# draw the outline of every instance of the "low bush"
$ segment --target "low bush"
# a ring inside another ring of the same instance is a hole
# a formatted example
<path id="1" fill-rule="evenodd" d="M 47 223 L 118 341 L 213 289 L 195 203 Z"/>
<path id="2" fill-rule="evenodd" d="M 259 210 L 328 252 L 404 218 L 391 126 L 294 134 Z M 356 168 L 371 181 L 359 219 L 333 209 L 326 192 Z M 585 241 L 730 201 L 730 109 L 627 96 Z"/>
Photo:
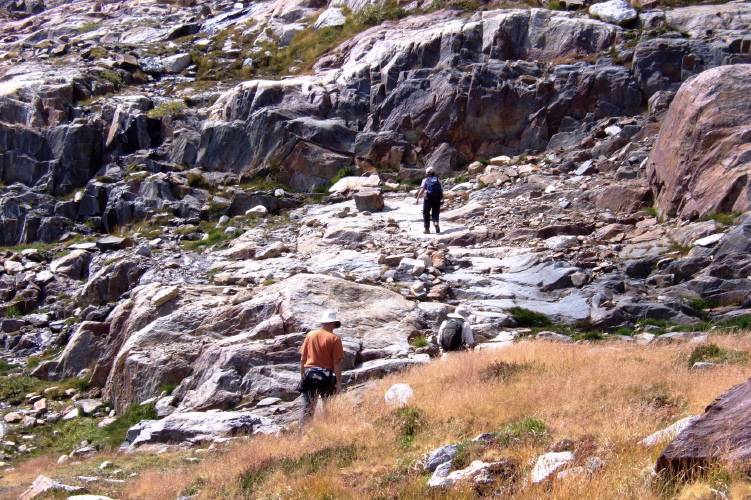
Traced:
<path id="1" fill-rule="evenodd" d="M 78 33 L 82 34 L 97 30 L 101 27 L 101 23 L 91 22 L 87 22 L 77 28 Z"/>
<path id="2" fill-rule="evenodd" d="M 125 85 L 124 81 L 121 75 L 115 71 L 107 69 L 100 70 L 99 77 L 102 79 L 110 82 L 114 85 L 116 90 L 122 89 Z"/>
<path id="3" fill-rule="evenodd" d="M 409 343 L 411 346 L 419 348 L 428 346 L 429 344 L 426 338 L 422 335 L 418 335 L 410 340 Z"/>
<path id="4" fill-rule="evenodd" d="M 374 26 L 382 24 L 385 20 L 397 20 L 407 16 L 408 12 L 397 6 L 395 2 L 391 2 L 384 4 L 369 4 L 358 11 L 354 16 L 356 21 L 366 26 Z"/>
<path id="5" fill-rule="evenodd" d="M 14 305 L 9 307 L 5 310 L 5 314 L 4 314 L 6 318 L 16 318 L 22 316 L 22 312 L 18 306 Z"/>
<path id="6" fill-rule="evenodd" d="M 518 327 L 546 327 L 552 325 L 552 321 L 545 315 L 528 309 L 516 306 L 509 309 L 506 311 L 516 320 Z"/>
<path id="7" fill-rule="evenodd" d="M 148 111 L 147 116 L 150 118 L 162 118 L 168 116 L 174 116 L 180 114 L 183 110 L 187 109 L 186 103 L 182 100 L 174 100 L 165 102 Z"/>

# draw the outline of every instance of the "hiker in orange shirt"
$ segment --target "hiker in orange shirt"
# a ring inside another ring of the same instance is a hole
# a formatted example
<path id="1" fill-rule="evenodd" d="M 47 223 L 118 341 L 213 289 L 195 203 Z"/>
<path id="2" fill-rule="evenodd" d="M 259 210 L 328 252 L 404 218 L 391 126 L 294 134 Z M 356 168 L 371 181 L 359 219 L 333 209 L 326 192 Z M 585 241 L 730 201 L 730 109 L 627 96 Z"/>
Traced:
<path id="1" fill-rule="evenodd" d="M 341 323 L 333 312 L 324 312 L 320 320 L 321 328 L 308 333 L 300 350 L 302 356 L 300 365 L 301 379 L 298 389 L 302 394 L 303 406 L 299 421 L 300 428 L 313 416 L 319 395 L 324 399 L 341 391 L 342 365 L 344 355 L 342 342 L 340 337 L 333 333 L 334 329 L 340 327 Z"/>

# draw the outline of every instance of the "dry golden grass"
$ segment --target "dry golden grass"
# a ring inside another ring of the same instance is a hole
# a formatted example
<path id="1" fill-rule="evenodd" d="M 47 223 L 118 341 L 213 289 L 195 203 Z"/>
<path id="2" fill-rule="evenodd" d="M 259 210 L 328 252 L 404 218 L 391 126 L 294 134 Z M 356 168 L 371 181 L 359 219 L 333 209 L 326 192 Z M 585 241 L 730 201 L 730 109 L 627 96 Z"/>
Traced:
<path id="1" fill-rule="evenodd" d="M 426 476 L 414 465 L 423 455 L 441 445 L 466 441 L 481 433 L 497 431 L 531 417 L 545 423 L 549 432 L 541 439 L 522 439 L 507 446 L 490 446 L 470 458 L 492 460 L 513 457 L 519 460 L 522 478 L 509 486 L 508 496 L 521 499 L 556 499 L 669 498 L 679 492 L 655 484 L 650 473 L 662 447 L 644 448 L 637 444 L 641 439 L 683 417 L 698 414 L 721 393 L 751 376 L 750 366 L 725 366 L 706 371 L 688 371 L 688 357 L 694 346 L 643 347 L 618 344 L 565 345 L 523 341 L 504 350 L 457 354 L 400 375 L 391 376 L 361 391 L 351 391 L 330 402 L 325 419 L 319 417 L 301 432 L 293 431 L 281 437 L 260 437 L 233 443 L 196 465 L 151 470 L 126 483 L 118 498 L 159 500 L 198 493 L 200 499 L 271 498 L 289 499 L 332 498 L 477 498 L 477 493 L 468 487 L 447 491 L 426 488 Z M 605 468 L 590 476 L 531 485 L 525 481 L 537 457 L 565 438 L 572 441 L 579 457 L 597 456 L 606 461 Z M 409 383 L 416 393 L 409 406 L 421 422 L 411 439 L 404 439 L 404 417 L 383 402 L 383 394 L 395 382 Z M 502 381 L 485 376 L 488 367 L 499 361 L 529 366 Z M 718 346 L 751 352 L 751 336 L 714 336 L 711 340 Z M 731 498 L 745 498 L 751 491 L 750 483 L 728 474 Z M 706 489 L 700 485 L 691 487 L 698 495 Z"/>

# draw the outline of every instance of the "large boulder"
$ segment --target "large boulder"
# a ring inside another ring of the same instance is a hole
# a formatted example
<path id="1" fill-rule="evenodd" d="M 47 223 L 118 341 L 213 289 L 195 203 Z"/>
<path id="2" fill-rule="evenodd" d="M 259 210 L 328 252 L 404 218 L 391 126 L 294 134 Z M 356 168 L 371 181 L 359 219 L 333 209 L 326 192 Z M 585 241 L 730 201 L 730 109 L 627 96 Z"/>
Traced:
<path id="1" fill-rule="evenodd" d="M 695 420 L 685 429 L 666 447 L 659 457 L 655 466 L 657 472 L 664 472 L 670 475 L 689 475 L 698 471 L 698 467 L 703 467 L 720 462 L 745 463 L 751 456 L 749 445 L 751 439 L 751 379 L 731 388 L 716 399 L 706 408 L 705 413 Z"/>
<path id="2" fill-rule="evenodd" d="M 711 69 L 684 84 L 678 92 L 670 107 L 649 159 L 649 180 L 653 188 L 656 207 L 661 214 L 688 218 L 718 212 L 733 212 L 751 210 L 751 186 L 749 179 L 751 144 L 747 140 L 751 127 L 748 117 L 751 112 L 751 101 L 747 97 L 751 87 L 751 65 L 734 65 Z"/>
<path id="3" fill-rule="evenodd" d="M 72 252 L 51 262 L 50 269 L 53 273 L 59 274 L 75 280 L 79 280 L 88 276 L 88 267 L 92 257 L 90 253 L 84 250 L 73 250 Z"/>
<path id="4" fill-rule="evenodd" d="M 105 379 L 104 398 L 113 403 L 119 411 L 131 404 L 155 396 L 164 384 L 180 384 L 173 393 L 180 410 L 230 408 L 244 398 L 259 398 L 269 396 L 289 398 L 296 396 L 294 388 L 299 376 L 299 348 L 306 332 L 318 327 L 317 320 L 323 310 L 335 310 L 343 325 L 337 332 L 344 340 L 359 344 L 364 349 L 387 349 L 393 352 L 408 348 L 407 337 L 418 327 L 416 306 L 394 292 L 323 275 L 299 274 L 265 288 L 250 296 L 230 298 L 218 287 L 181 285 L 181 295 L 156 309 L 151 299 L 162 287 L 155 283 L 132 290 L 132 298 L 120 305 L 110 316 L 112 324 L 106 347 L 101 349 L 92 378 L 99 384 Z"/>

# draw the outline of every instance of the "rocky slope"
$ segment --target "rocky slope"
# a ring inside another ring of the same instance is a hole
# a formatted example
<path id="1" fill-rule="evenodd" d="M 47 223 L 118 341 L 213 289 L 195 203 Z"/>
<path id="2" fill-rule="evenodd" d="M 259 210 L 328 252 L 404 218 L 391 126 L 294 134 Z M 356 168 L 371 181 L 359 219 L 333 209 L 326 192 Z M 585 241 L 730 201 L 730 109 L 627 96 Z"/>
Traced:
<path id="1" fill-rule="evenodd" d="M 469 305 L 482 348 L 500 345 L 521 333 L 513 307 L 543 313 L 569 333 L 640 328 L 640 341 L 652 341 L 646 322 L 683 325 L 725 321 L 751 314 L 751 227 L 746 132 L 750 10 L 745 2 L 637 12 L 626 7 L 626 18 L 540 9 L 414 10 L 413 15 L 366 29 L 319 58 L 308 72 L 302 57 L 282 80 L 220 81 L 270 73 L 286 46 L 295 48 L 303 36 L 331 36 L 354 22 L 339 8 L 305 1 L 175 6 L 156 2 L 108 4 L 81 2 L 7 8 L 0 38 L 0 172 L 0 244 L 50 243 L 3 253 L 0 280 L 4 358 L 22 366 L 31 355 L 42 357 L 30 374 L 48 380 L 87 378 L 91 398 L 102 398 L 119 414 L 133 404 L 153 401 L 160 416 L 216 409 L 251 409 L 281 425 L 293 420 L 298 345 L 322 309 L 334 309 L 343 319 L 347 379 L 351 385 L 429 360 L 435 349 L 413 347 L 415 337 L 426 337 L 459 302 Z M 421 235 L 420 209 L 407 192 L 429 164 L 447 181 L 441 234 Z M 23 425 L 46 425 L 45 411 L 21 406 Z M 319 205 L 308 203 L 335 178 L 348 173 Z M 111 231 L 128 238 L 102 238 Z"/>

